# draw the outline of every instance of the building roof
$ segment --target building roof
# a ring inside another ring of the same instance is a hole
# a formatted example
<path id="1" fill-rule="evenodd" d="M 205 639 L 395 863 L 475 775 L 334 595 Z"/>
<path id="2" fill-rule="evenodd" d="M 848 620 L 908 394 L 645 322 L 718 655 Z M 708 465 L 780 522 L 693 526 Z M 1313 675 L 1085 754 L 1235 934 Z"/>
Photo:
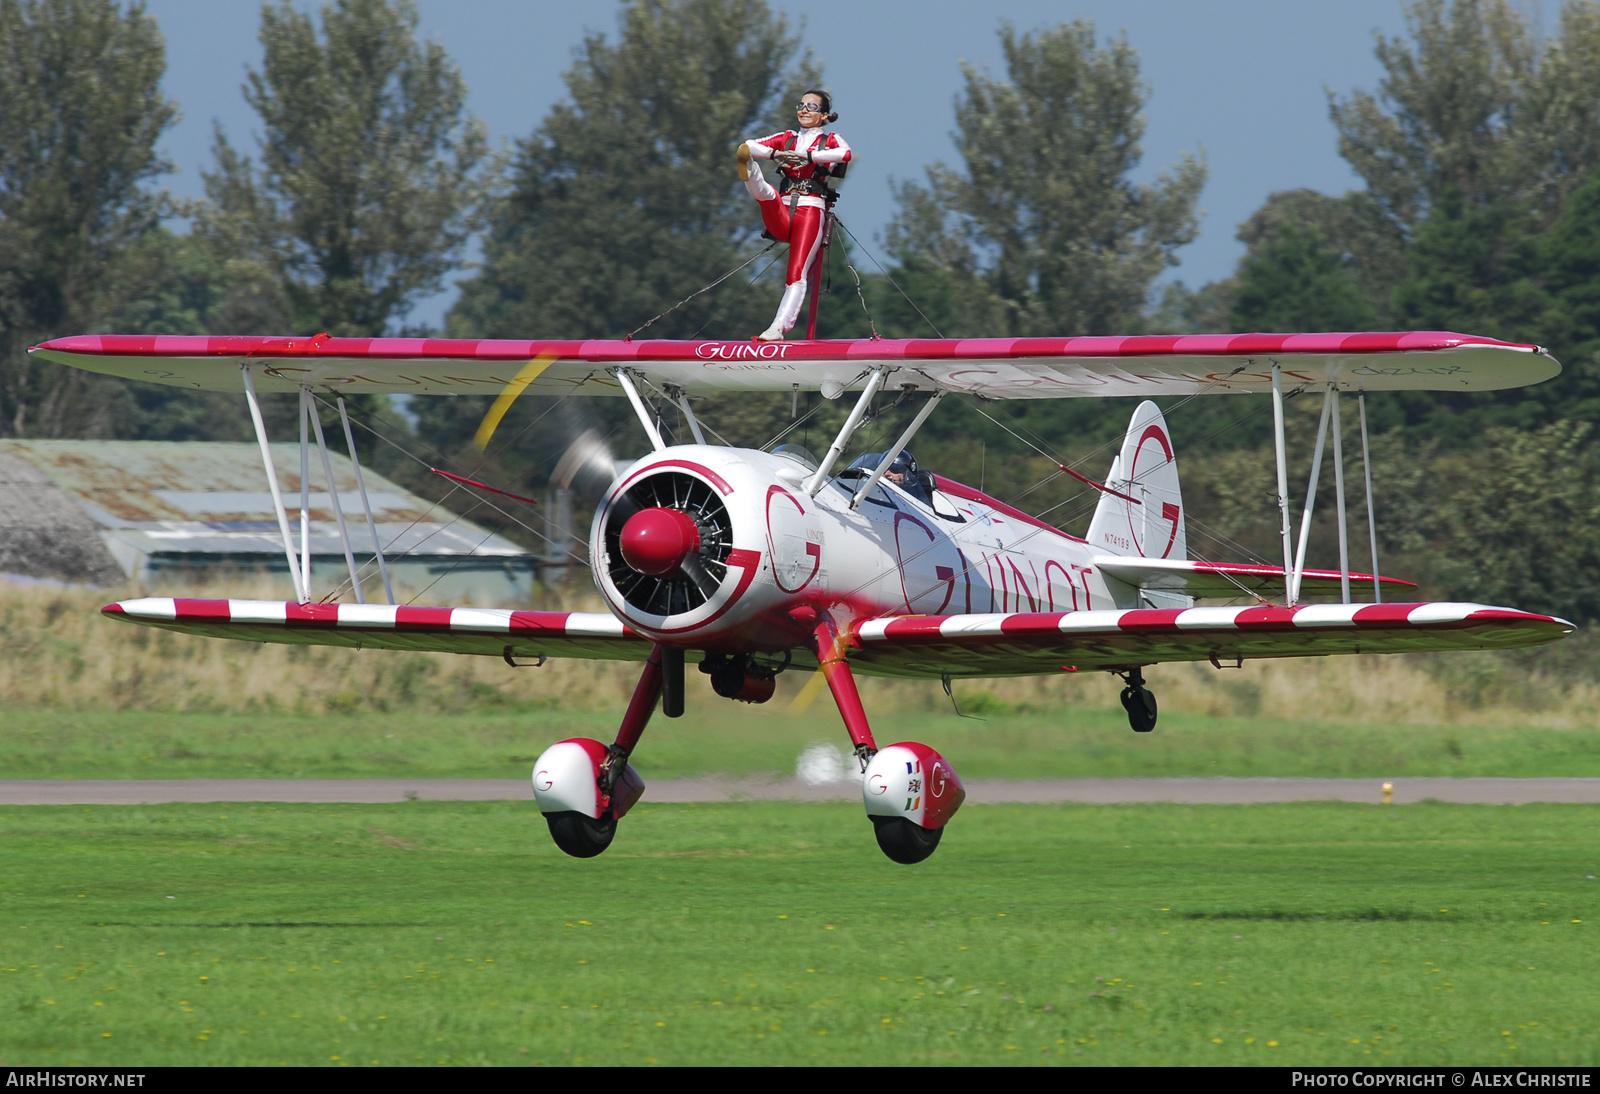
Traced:
<path id="1" fill-rule="evenodd" d="M 282 554 L 282 543 L 258 446 L 252 443 L 0 439 L 0 490 L 47 497 L 46 485 L 72 501 L 102 537 L 119 540 L 145 554 Z M 387 556 L 468 556 L 511 559 L 528 557 L 530 552 L 435 503 L 429 502 L 363 467 L 380 541 Z M 308 476 L 311 554 L 338 555 L 343 551 L 319 457 L 312 451 Z M 359 554 L 373 553 L 352 464 L 345 455 L 329 452 L 333 475 L 354 550 Z M 298 445 L 274 443 L 272 450 L 284 502 L 298 546 L 301 478 Z M 25 466 L 35 469 L 41 480 L 11 486 L 6 479 L 7 467 L 15 478 Z M 481 502 L 467 490 L 449 496 L 467 511 Z M 32 573 L 0 560 L 0 569 Z M 0 523 L 13 524 L 12 508 Z"/>
<path id="2" fill-rule="evenodd" d="M 116 584 L 125 576 L 84 511 L 33 464 L 0 447 L 0 573 L 91 584 Z"/>

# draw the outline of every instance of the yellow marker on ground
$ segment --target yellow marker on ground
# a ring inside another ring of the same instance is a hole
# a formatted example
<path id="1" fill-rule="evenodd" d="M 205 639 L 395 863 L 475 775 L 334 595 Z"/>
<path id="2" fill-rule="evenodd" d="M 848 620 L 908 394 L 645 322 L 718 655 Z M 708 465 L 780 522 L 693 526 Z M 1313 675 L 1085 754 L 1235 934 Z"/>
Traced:
<path id="1" fill-rule="evenodd" d="M 1392 804 L 1393 790 L 1393 783 L 1387 781 L 1382 784 L 1383 804 Z"/>
<path id="2" fill-rule="evenodd" d="M 544 353 L 533 358 L 521 369 L 516 377 L 506 385 L 482 421 L 474 437 L 474 444 L 479 451 L 483 451 L 503 418 L 516 398 L 553 363 L 557 356 L 552 353 Z"/>

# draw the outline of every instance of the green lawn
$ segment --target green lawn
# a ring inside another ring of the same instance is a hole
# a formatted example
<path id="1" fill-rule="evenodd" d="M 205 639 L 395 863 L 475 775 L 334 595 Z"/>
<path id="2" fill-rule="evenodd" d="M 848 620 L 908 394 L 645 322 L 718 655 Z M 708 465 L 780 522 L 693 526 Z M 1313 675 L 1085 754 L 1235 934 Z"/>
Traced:
<path id="1" fill-rule="evenodd" d="M 0 807 L 0 1064 L 797 1063 L 1600 1064 L 1600 995 L 1594 989 L 1600 906 L 1600 810 L 1582 806 L 968 807 L 927 864 L 899 868 L 880 856 L 858 806 L 769 803 L 639 807 L 602 858 L 582 863 L 555 852 L 531 803 L 411 803 L 389 806 Z"/>
<path id="2" fill-rule="evenodd" d="M 943 713 L 874 711 L 874 728 L 880 743 L 917 738 L 938 747 L 969 777 L 1248 775 L 1384 777 L 1412 775 L 1600 776 L 1600 730 L 1358 725 L 1165 713 L 1154 734 L 1133 735 L 1121 711 L 1065 708 L 1056 714 L 996 713 L 981 721 Z M 0 778 L 373 777 L 526 777 L 534 758 L 550 742 L 576 734 L 612 740 L 618 713 L 530 708 L 488 707 L 450 715 L 364 712 L 307 716 L 284 714 L 190 714 L 9 709 L 0 712 Z M 801 716 L 779 706 L 702 705 L 681 720 L 654 719 L 634 761 L 647 780 L 711 772 L 793 772 L 799 751 L 820 740 L 848 746 L 837 716 L 825 697 Z"/>

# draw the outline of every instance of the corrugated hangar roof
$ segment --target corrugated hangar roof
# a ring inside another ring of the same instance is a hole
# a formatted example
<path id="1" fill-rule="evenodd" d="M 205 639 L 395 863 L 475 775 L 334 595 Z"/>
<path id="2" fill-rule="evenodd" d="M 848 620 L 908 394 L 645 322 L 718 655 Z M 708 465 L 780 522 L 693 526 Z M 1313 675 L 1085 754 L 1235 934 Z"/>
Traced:
<path id="1" fill-rule="evenodd" d="M 193 553 L 271 555 L 283 549 L 258 446 L 252 443 L 0 439 L 0 451 L 28 462 L 81 507 L 106 538 L 122 541 L 143 554 Z M 363 467 L 375 521 L 385 555 L 523 558 L 531 553 Z M 313 451 L 309 475 L 312 555 L 337 555 L 343 551 L 318 456 Z M 354 550 L 361 554 L 373 553 L 352 464 L 345 455 L 329 452 L 334 478 Z M 283 497 L 297 541 L 301 482 L 299 448 L 292 443 L 271 446 Z"/>

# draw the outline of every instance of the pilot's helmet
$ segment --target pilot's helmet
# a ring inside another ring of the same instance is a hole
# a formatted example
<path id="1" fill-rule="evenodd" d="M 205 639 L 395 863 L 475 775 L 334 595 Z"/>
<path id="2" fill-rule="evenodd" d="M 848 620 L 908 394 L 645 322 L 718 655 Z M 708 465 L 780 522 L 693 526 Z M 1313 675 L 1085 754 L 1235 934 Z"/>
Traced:
<path id="1" fill-rule="evenodd" d="M 904 475 L 908 478 L 915 476 L 918 470 L 918 464 L 913 454 L 908 450 L 901 450 L 890 465 L 889 471 L 900 475 Z"/>

